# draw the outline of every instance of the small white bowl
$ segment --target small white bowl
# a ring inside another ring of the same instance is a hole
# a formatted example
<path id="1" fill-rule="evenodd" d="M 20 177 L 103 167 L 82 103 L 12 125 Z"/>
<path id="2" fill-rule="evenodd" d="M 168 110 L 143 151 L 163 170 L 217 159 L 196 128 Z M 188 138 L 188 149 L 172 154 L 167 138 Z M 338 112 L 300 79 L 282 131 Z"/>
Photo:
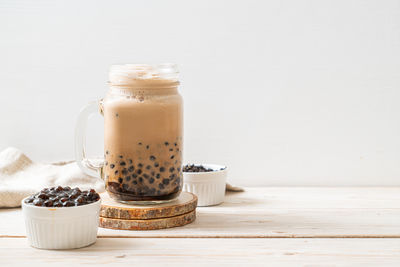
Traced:
<path id="1" fill-rule="evenodd" d="M 99 214 L 101 203 L 101 199 L 95 202 L 90 204 L 80 206 L 64 207 L 40 207 L 25 203 L 26 198 L 22 200 L 22 210 L 25 221 L 27 238 L 31 246 L 43 249 L 69 249 L 78 248 L 90 245 L 96 241 L 99 221 Z"/>
<path id="2" fill-rule="evenodd" d="M 221 204 L 224 200 L 226 184 L 227 174 L 227 167 L 222 165 L 208 164 L 195 164 L 196 166 L 201 165 L 207 168 L 214 169 L 210 172 L 183 172 L 183 190 L 195 194 L 198 198 L 198 202 L 197 206 L 209 206 Z"/>

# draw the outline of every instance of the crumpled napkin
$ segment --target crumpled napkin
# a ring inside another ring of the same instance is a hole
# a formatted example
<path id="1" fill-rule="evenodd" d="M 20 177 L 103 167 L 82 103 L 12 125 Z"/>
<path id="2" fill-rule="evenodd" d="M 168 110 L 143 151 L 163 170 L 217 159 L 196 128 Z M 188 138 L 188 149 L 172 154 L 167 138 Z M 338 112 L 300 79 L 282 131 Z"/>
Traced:
<path id="1" fill-rule="evenodd" d="M 98 192 L 104 192 L 104 183 L 101 179 L 84 174 L 74 161 L 53 163 L 49 164 L 39 163 L 35 163 L 18 149 L 11 147 L 0 152 L 0 207 L 20 207 L 22 199 L 44 188 L 59 185 L 63 186 L 78 187 L 84 190 L 93 188 Z"/>

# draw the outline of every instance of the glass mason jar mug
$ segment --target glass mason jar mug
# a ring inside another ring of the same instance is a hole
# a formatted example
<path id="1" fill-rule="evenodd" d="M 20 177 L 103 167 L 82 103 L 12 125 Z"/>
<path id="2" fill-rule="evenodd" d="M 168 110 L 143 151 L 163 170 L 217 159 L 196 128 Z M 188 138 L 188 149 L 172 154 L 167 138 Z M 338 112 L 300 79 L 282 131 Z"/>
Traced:
<path id="1" fill-rule="evenodd" d="M 177 66 L 172 64 L 163 64 L 161 65 L 115 65 L 111 67 L 109 75 L 110 88 L 105 98 L 98 102 L 90 103 L 81 111 L 78 119 L 75 137 L 75 150 L 77 163 L 84 172 L 91 175 L 100 175 L 105 181 L 106 190 L 111 197 L 120 202 L 136 204 L 153 203 L 161 203 L 175 199 L 180 193 L 182 189 L 182 149 L 183 117 L 182 99 L 177 90 L 179 84 Z M 100 163 L 87 159 L 85 155 L 85 133 L 87 121 L 90 113 L 100 112 L 104 117 L 104 160 Z"/>

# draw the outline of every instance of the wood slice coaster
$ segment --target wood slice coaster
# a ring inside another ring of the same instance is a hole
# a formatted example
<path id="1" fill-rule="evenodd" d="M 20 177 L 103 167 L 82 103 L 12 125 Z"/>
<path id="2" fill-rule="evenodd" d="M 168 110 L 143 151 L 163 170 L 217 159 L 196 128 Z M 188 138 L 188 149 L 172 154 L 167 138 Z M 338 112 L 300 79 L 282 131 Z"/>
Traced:
<path id="1" fill-rule="evenodd" d="M 106 228 L 122 230 L 153 230 L 169 228 L 181 226 L 188 224 L 194 221 L 196 217 L 196 213 L 194 209 L 192 212 L 172 217 L 153 219 L 142 220 L 136 219 L 131 220 L 117 219 L 108 218 L 100 217 L 100 221 L 99 226 L 103 228 Z"/>
<path id="2" fill-rule="evenodd" d="M 102 204 L 100 212 L 100 227 L 107 228 L 127 230 L 151 230 L 167 228 L 181 226 L 193 222 L 195 219 L 195 211 L 197 204 L 197 196 L 188 192 L 182 192 L 176 200 L 166 203 L 154 205 L 129 205 L 118 202 L 110 198 L 107 193 L 101 193 Z"/>

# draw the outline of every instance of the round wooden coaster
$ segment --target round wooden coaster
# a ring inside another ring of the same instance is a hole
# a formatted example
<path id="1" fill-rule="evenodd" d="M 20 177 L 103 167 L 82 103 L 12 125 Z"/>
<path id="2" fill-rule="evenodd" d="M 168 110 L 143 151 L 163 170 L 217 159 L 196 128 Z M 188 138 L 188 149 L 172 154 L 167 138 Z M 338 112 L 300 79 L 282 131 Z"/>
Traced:
<path id="1" fill-rule="evenodd" d="M 132 220 L 116 219 L 100 217 L 100 221 L 99 226 L 103 228 L 107 228 L 123 230 L 153 230 L 162 229 L 181 226 L 188 224 L 194 221 L 196 217 L 195 209 L 187 213 L 172 217 L 164 218 L 152 219 L 142 220 L 134 219 Z"/>
<path id="2" fill-rule="evenodd" d="M 191 193 L 187 192 L 182 192 L 176 200 L 166 203 L 154 205 L 130 205 L 121 203 L 114 200 L 110 198 L 106 192 L 101 194 L 102 203 L 100 212 L 100 216 L 104 218 L 116 219 L 133 220 L 146 220 L 173 217 L 184 214 L 188 213 L 195 210 L 197 205 L 197 196 Z"/>

